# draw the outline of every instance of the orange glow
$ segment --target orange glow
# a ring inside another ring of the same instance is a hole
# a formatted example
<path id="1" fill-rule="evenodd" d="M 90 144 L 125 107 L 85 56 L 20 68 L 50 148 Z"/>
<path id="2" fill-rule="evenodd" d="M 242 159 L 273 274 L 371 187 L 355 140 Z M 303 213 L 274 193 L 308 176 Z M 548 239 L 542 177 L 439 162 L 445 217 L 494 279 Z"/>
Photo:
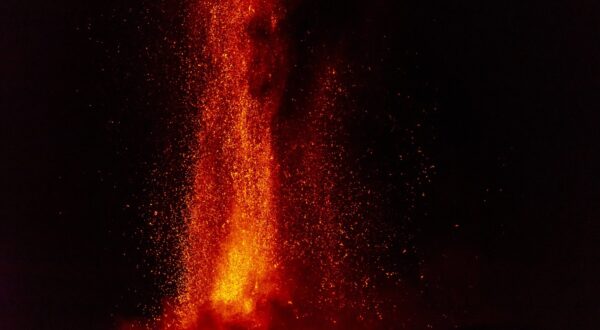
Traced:
<path id="1" fill-rule="evenodd" d="M 353 48 L 324 31 L 312 34 L 311 29 L 329 26 L 302 22 L 312 18 L 312 5 L 304 7 L 297 1 L 265 0 L 191 0 L 185 15 L 185 51 L 179 54 L 188 79 L 182 85 L 192 106 L 184 108 L 186 146 L 185 161 L 169 169 L 185 177 L 185 182 L 175 181 L 177 196 L 165 196 L 168 201 L 179 203 L 174 211 L 181 212 L 165 220 L 177 241 L 158 248 L 169 250 L 167 259 L 160 253 L 160 274 L 171 276 L 163 291 L 165 297 L 160 314 L 147 322 L 127 323 L 124 329 L 210 330 L 257 329 L 394 329 L 412 317 L 403 296 L 402 267 L 396 264 L 401 214 L 387 214 L 387 207 L 396 201 L 395 188 L 383 178 L 397 174 L 390 168 L 398 162 L 387 158 L 382 171 L 374 167 L 377 154 L 387 149 L 370 148 L 369 132 L 358 132 L 378 127 L 367 121 L 363 128 L 363 119 L 368 118 L 371 105 L 354 100 L 372 89 L 356 80 L 371 72 L 371 67 L 354 64 L 343 54 Z M 415 188 L 407 180 L 405 204 L 414 203 Z"/>
<path id="2" fill-rule="evenodd" d="M 204 73 L 207 80 L 200 96 L 200 128 L 197 151 L 198 157 L 194 171 L 195 183 L 188 204 L 187 234 L 182 243 L 184 251 L 184 273 L 179 305 L 176 312 L 180 329 L 198 328 L 204 311 L 208 310 L 224 321 L 244 322 L 252 326 L 264 326 L 256 306 L 281 294 L 277 279 L 280 271 L 276 250 L 278 236 L 277 231 L 275 164 L 272 142 L 271 122 L 278 105 L 282 88 L 283 44 L 278 35 L 279 10 L 274 1 L 256 0 L 242 0 L 220 1 L 201 1 L 195 9 L 201 26 L 206 34 L 202 52 L 208 64 Z"/>

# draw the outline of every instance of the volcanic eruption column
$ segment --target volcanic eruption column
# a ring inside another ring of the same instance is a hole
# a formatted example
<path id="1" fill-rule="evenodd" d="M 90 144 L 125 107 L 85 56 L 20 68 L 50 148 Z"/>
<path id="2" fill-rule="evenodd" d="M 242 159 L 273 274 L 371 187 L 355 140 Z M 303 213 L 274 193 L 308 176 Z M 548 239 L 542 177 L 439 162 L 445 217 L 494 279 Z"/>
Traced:
<path id="1" fill-rule="evenodd" d="M 273 151 L 271 122 L 280 102 L 285 76 L 285 45 L 277 30 L 282 11 L 274 0 L 199 1 L 195 10 L 199 24 L 204 27 L 205 39 L 201 51 L 207 62 L 206 71 L 199 73 L 207 76 L 200 98 L 200 126 L 193 192 L 189 197 L 187 231 L 183 243 L 183 259 L 184 273 L 179 305 L 176 312 L 181 326 L 186 329 L 197 327 L 206 309 L 224 321 L 230 320 L 253 323 L 259 327 L 261 323 L 257 306 L 281 294 L 277 279 L 280 271 L 280 262 L 277 255 L 276 165 Z"/>

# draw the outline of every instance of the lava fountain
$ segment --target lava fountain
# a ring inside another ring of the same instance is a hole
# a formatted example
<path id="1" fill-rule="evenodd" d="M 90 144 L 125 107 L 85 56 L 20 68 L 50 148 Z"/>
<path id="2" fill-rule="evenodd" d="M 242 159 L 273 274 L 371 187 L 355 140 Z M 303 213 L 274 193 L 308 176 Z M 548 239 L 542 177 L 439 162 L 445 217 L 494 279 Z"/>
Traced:
<path id="1" fill-rule="evenodd" d="M 195 10 L 205 34 L 201 52 L 206 65 L 197 68 L 206 80 L 199 98 L 200 128 L 197 143 L 197 160 L 194 170 L 194 186 L 188 201 L 187 232 L 182 243 L 184 272 L 180 297 L 176 309 L 177 328 L 186 329 L 206 328 L 210 322 L 226 323 L 233 322 L 253 327 L 264 327 L 267 320 L 262 317 L 261 305 L 285 296 L 278 282 L 281 264 L 277 252 L 278 236 L 276 198 L 277 181 L 271 122 L 279 106 L 285 79 L 285 44 L 279 34 L 279 27 L 282 11 L 275 0 L 241 0 L 219 1 L 199 1 Z"/>
<path id="2" fill-rule="evenodd" d="M 343 100 L 349 95 L 342 84 L 344 71 L 351 72 L 344 60 L 332 55 L 316 56 L 301 85 L 291 83 L 298 70 L 291 59 L 292 40 L 284 30 L 287 8 L 277 0 L 196 0 L 190 7 L 188 16 L 189 52 L 185 60 L 189 78 L 188 91 L 194 105 L 196 133 L 192 142 L 193 165 L 189 170 L 191 188 L 184 203 L 185 227 L 178 234 L 180 253 L 177 298 L 166 304 L 161 317 L 156 318 L 149 328 L 185 330 L 208 329 L 362 329 L 391 328 L 397 314 L 397 304 L 388 304 L 374 291 L 387 293 L 389 288 L 397 288 L 398 275 L 378 262 L 378 255 L 385 255 L 389 248 L 386 242 L 372 237 L 391 236 L 374 221 L 373 205 L 383 198 L 359 179 L 356 166 L 350 162 L 344 129 L 347 112 Z M 391 324 L 383 325 L 384 314 Z"/>

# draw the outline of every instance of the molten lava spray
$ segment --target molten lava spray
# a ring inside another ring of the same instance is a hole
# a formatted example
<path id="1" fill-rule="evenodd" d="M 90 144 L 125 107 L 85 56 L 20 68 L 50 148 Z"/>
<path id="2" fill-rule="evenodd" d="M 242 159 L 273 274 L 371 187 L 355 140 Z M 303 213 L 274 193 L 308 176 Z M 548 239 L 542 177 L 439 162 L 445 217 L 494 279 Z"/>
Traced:
<path id="1" fill-rule="evenodd" d="M 380 257 L 389 253 L 389 229 L 378 226 L 376 205 L 383 197 L 362 180 L 349 154 L 346 127 L 352 104 L 342 82 L 353 71 L 340 57 L 329 54 L 315 54 L 312 67 L 300 68 L 290 60 L 291 39 L 285 37 L 286 8 L 276 0 L 199 0 L 190 7 L 188 19 L 190 47 L 186 60 L 190 82 L 187 86 L 195 107 L 197 131 L 193 142 L 193 165 L 189 171 L 192 185 L 185 204 L 185 230 L 178 232 L 181 257 L 177 299 L 166 304 L 164 312 L 151 327 L 182 330 L 215 329 L 356 329 L 393 328 L 397 321 L 397 305 L 383 296 L 393 296 L 389 288 L 398 288 L 398 273 L 387 269 L 380 261 Z M 302 82 L 292 81 L 301 72 Z"/>
<path id="2" fill-rule="evenodd" d="M 195 183 L 188 202 L 189 216 L 183 248 L 184 252 L 184 270 L 181 294 L 177 314 L 179 328 L 190 329 L 210 327 L 202 322 L 203 315 L 210 311 L 212 322 L 236 322 L 254 327 L 265 326 L 266 320 L 261 317 L 261 304 L 283 294 L 279 286 L 280 262 L 277 252 L 276 166 L 274 157 L 271 124 L 282 94 L 284 79 L 284 44 L 278 33 L 281 10 L 274 0 L 216 0 L 199 2 L 195 10 L 206 34 L 202 51 L 207 65 L 199 68 L 197 74 L 205 74 L 206 82 L 200 97 L 200 127 L 197 152 L 198 158 L 194 171 Z"/>

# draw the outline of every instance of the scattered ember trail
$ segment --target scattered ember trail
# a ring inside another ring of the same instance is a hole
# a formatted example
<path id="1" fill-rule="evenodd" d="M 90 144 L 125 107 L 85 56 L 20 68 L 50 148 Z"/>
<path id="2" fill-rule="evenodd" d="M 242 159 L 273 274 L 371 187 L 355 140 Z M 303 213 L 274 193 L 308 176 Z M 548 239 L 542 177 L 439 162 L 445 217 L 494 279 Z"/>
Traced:
<path id="1" fill-rule="evenodd" d="M 271 123 L 278 106 L 284 83 L 285 46 L 278 33 L 278 23 L 282 14 L 274 0 L 215 0 L 197 3 L 196 13 L 206 32 L 203 52 L 208 64 L 207 81 L 200 97 L 201 128 L 199 135 L 193 192 L 189 199 L 189 216 L 184 247 L 184 271 L 181 296 L 175 312 L 177 321 L 176 328 L 191 329 L 217 327 L 209 324 L 234 322 L 249 327 L 265 327 L 267 319 L 262 316 L 261 306 L 284 295 L 279 286 L 280 262 L 277 255 L 276 165 L 274 159 Z"/>
<path id="2" fill-rule="evenodd" d="M 395 290 L 400 287 L 398 273 L 381 262 L 382 258 L 393 253 L 389 244 L 393 231 L 376 221 L 381 213 L 376 207 L 385 197 L 362 179 L 356 158 L 349 150 L 348 121 L 358 118 L 349 96 L 352 92 L 344 83 L 352 73 L 352 69 L 341 56 L 322 55 L 312 59 L 314 66 L 301 67 L 291 64 L 289 49 L 294 45 L 281 26 L 287 12 L 279 0 L 194 0 L 188 16 L 190 51 L 185 60 L 190 78 L 188 90 L 196 106 L 197 134 L 193 143 L 193 165 L 190 170 L 191 185 L 185 204 L 185 230 L 178 232 L 181 257 L 177 299 L 165 303 L 164 313 L 146 328 L 185 330 L 214 329 L 395 329 L 399 321 Z M 299 85 L 287 84 L 298 69 L 306 76 Z"/>

